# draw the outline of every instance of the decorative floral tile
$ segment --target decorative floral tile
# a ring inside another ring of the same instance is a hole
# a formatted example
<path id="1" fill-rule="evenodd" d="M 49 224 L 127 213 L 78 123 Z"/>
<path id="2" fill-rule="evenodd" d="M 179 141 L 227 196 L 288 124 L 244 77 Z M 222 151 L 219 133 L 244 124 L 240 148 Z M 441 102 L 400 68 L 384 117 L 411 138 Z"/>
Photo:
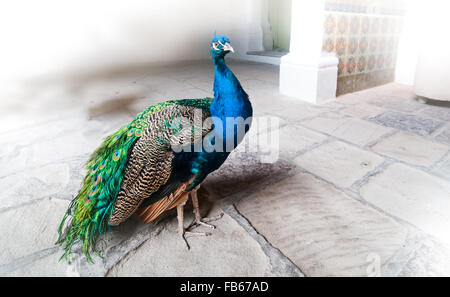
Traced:
<path id="1" fill-rule="evenodd" d="M 380 53 L 381 52 L 385 52 L 386 48 L 386 37 L 383 37 L 379 38 L 378 45 Z"/>
<path id="2" fill-rule="evenodd" d="M 389 36 L 387 42 L 387 50 L 389 51 L 393 51 L 395 47 L 395 37 L 391 36 Z"/>
<path id="3" fill-rule="evenodd" d="M 350 37 L 348 41 L 348 53 L 354 55 L 358 48 L 358 41 L 357 37 Z"/>
<path id="4" fill-rule="evenodd" d="M 341 76 L 342 75 L 344 71 L 345 65 L 344 57 L 340 57 L 339 59 L 338 68 L 338 76 Z"/>
<path id="5" fill-rule="evenodd" d="M 383 54 L 379 54 L 377 58 L 376 65 L 378 70 L 379 69 L 383 69 L 384 64 L 385 60 L 384 56 Z"/>
<path id="6" fill-rule="evenodd" d="M 365 56 L 361 56 L 358 58 L 357 69 L 359 73 L 364 73 L 367 65 L 367 58 Z"/>
<path id="7" fill-rule="evenodd" d="M 361 19 L 361 31 L 363 34 L 367 34 L 369 32 L 370 26 L 370 20 L 368 16 L 363 16 Z"/>
<path id="8" fill-rule="evenodd" d="M 332 11 L 345 12 L 349 12 L 365 14 L 397 15 L 404 15 L 405 11 L 405 0 L 393 0 L 389 1 L 385 0 L 380 1 L 374 0 L 327 0 L 325 3 L 325 10 Z"/>
<path id="9" fill-rule="evenodd" d="M 348 16 L 343 14 L 342 14 L 338 16 L 337 27 L 337 33 L 343 35 L 341 34 L 346 34 L 348 30 Z"/>
<path id="10" fill-rule="evenodd" d="M 324 30 L 325 34 L 330 35 L 334 34 L 335 33 L 336 23 L 336 16 L 332 14 L 327 14 L 325 18 L 324 26 Z"/>
<path id="11" fill-rule="evenodd" d="M 346 70 L 348 74 L 354 74 L 356 69 L 357 64 L 355 58 L 352 56 L 350 56 L 347 60 L 346 66 Z"/>
<path id="12" fill-rule="evenodd" d="M 333 37 L 327 37 L 324 41 L 322 50 L 328 52 L 333 52 L 335 49 L 335 41 Z"/>
<path id="13" fill-rule="evenodd" d="M 366 52 L 368 48 L 368 41 L 367 37 L 363 36 L 362 36 L 359 41 L 359 50 L 361 54 L 362 52 L 362 54 L 366 53 Z"/>
<path id="14" fill-rule="evenodd" d="M 346 52 L 347 46 L 347 42 L 346 37 L 338 37 L 336 40 L 336 42 L 335 49 L 338 56 L 343 56 Z"/>
<path id="15" fill-rule="evenodd" d="M 393 77 L 395 65 L 396 51 L 401 30 L 404 0 L 326 0 L 326 13 L 324 21 L 323 51 L 330 52 L 335 52 L 339 60 L 338 68 L 338 93 L 351 91 L 352 87 L 356 89 L 375 86 Z M 345 83 L 345 86 L 339 87 L 339 83 Z"/>
<path id="16" fill-rule="evenodd" d="M 358 15 L 352 15 L 350 19 L 350 24 L 349 26 L 350 30 L 350 34 L 357 35 L 355 34 L 359 34 L 360 30 L 360 16 Z"/>
<path id="17" fill-rule="evenodd" d="M 371 53 L 373 53 L 377 50 L 378 44 L 378 38 L 375 36 L 371 38 L 370 41 L 369 49 Z"/>
<path id="18" fill-rule="evenodd" d="M 390 53 L 386 55 L 385 62 L 385 68 L 392 68 L 393 66 L 393 57 L 392 53 Z"/>
<path id="19" fill-rule="evenodd" d="M 367 69 L 370 71 L 375 69 L 376 59 L 375 55 L 372 54 L 371 56 L 370 54 L 367 65 Z"/>
<path id="20" fill-rule="evenodd" d="M 374 18 L 371 18 L 370 31 L 371 34 L 377 34 L 379 32 L 380 22 L 380 18 L 376 17 L 372 17 Z"/>

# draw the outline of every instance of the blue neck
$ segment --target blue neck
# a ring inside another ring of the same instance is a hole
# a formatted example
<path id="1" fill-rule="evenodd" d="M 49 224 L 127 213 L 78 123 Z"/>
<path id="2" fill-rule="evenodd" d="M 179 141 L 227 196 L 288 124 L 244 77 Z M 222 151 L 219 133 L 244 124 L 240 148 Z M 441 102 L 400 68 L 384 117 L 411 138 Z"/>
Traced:
<path id="1" fill-rule="evenodd" d="M 214 89 L 214 100 L 210 108 L 210 113 L 213 118 L 215 130 L 222 135 L 224 140 L 231 137 L 236 139 L 236 145 L 241 141 L 236 138 L 237 128 L 233 125 L 227 125 L 227 118 L 242 118 L 245 120 L 252 116 L 252 107 L 250 102 L 248 96 L 241 86 L 240 82 L 226 65 L 223 57 L 213 57 L 215 70 Z M 245 132 L 250 128 L 246 125 Z M 221 125 L 217 125 L 219 120 Z M 222 126 L 223 130 L 218 129 Z"/>
<path id="2" fill-rule="evenodd" d="M 227 117 L 241 117 L 245 118 L 252 116 L 252 108 L 248 96 L 241 86 L 240 82 L 226 65 L 223 57 L 214 57 L 213 59 L 215 71 L 214 88 L 213 87 L 214 95 L 214 100 L 211 106 L 210 111 L 212 116 L 224 119 Z"/>

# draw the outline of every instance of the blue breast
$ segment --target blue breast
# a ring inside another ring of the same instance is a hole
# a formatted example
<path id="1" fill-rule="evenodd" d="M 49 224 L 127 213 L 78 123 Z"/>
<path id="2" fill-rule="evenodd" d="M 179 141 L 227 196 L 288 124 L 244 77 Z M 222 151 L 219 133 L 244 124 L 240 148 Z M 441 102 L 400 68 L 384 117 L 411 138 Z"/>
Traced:
<path id="1" fill-rule="evenodd" d="M 214 100 L 211 105 L 210 110 L 213 121 L 213 128 L 211 140 L 211 145 L 216 148 L 221 147 L 220 151 L 215 150 L 211 152 L 201 152 L 195 155 L 191 164 L 191 172 L 197 175 L 191 187 L 193 187 L 200 183 L 208 174 L 217 169 L 223 164 L 232 150 L 239 144 L 250 127 L 250 122 L 253 112 L 248 96 L 241 86 L 240 82 L 225 64 L 223 58 L 215 60 Z"/>

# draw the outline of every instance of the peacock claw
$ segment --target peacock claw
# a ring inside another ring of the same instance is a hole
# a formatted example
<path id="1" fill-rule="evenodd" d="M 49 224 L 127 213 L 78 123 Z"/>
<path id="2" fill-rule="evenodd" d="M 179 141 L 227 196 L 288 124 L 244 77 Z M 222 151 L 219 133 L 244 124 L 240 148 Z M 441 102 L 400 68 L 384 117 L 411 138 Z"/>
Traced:
<path id="1" fill-rule="evenodd" d="M 186 238 L 184 232 L 180 237 L 182 238 L 185 243 L 188 250 L 190 250 L 190 246 Z"/>
<path id="2" fill-rule="evenodd" d="M 193 229 L 201 225 L 206 226 L 204 227 L 208 227 L 215 230 L 216 226 L 209 224 L 200 220 L 201 221 L 199 221 L 195 219 L 191 222 L 191 223 L 187 228 L 187 230 Z"/>
<path id="3" fill-rule="evenodd" d="M 193 229 L 199 227 L 200 225 L 208 227 L 212 229 L 214 229 L 217 227 L 211 224 L 208 224 L 208 222 L 210 222 L 218 220 L 223 217 L 224 213 L 220 213 L 220 214 L 214 217 L 207 217 L 199 219 L 195 218 L 187 228 L 187 230 Z"/>
<path id="4" fill-rule="evenodd" d="M 207 232 L 194 232 L 190 231 L 185 228 L 184 227 L 184 213 L 183 211 L 185 203 L 181 203 L 177 205 L 177 209 L 178 229 L 178 233 L 185 243 L 189 251 L 190 247 L 190 246 L 187 240 L 187 237 L 194 236 L 207 236 L 212 235 L 211 233 Z"/>
<path id="5" fill-rule="evenodd" d="M 201 236 L 209 236 L 213 234 L 209 232 L 197 232 L 185 231 L 185 236 L 187 235 L 191 235 L 186 237 Z"/>
<path id="6" fill-rule="evenodd" d="M 188 237 L 201 236 L 209 236 L 212 234 L 208 232 L 195 232 L 187 231 L 185 230 L 180 234 L 182 239 L 183 239 L 186 245 L 188 250 L 190 250 L 190 246 L 187 240 Z"/>

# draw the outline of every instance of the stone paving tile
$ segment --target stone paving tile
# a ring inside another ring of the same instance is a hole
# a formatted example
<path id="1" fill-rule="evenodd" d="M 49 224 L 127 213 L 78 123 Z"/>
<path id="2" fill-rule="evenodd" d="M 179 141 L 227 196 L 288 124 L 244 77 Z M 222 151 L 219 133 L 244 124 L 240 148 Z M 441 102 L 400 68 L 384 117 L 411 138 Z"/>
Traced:
<path id="1" fill-rule="evenodd" d="M 272 83 L 276 83 L 276 88 L 278 88 L 278 82 L 277 84 L 278 79 L 279 69 L 276 65 L 263 64 L 252 62 L 246 62 L 230 59 L 228 64 L 232 70 L 240 80 L 245 79 L 251 79 L 256 77 L 260 80 L 265 81 Z"/>
<path id="2" fill-rule="evenodd" d="M 260 95 L 253 96 L 249 94 L 252 105 L 253 111 L 254 116 L 260 116 L 264 114 L 269 113 L 273 108 L 273 98 L 272 96 L 268 96 Z M 288 105 L 288 103 L 283 101 L 282 101 L 278 103 L 284 106 L 284 105 Z M 281 117 L 277 115 L 276 115 L 277 117 Z M 273 113 L 272 116 L 275 116 Z"/>
<path id="3" fill-rule="evenodd" d="M 437 135 L 435 137 L 436 140 L 445 144 L 450 145 L 450 125 L 447 125 L 443 131 Z"/>
<path id="4" fill-rule="evenodd" d="M 443 123 L 439 121 L 414 115 L 398 112 L 390 111 L 369 119 L 374 122 L 385 126 L 390 127 L 401 130 L 412 132 L 422 136 L 429 135 L 439 128 Z"/>
<path id="5" fill-rule="evenodd" d="M 159 101 L 163 101 L 177 99 L 198 98 L 203 98 L 211 96 L 211 92 L 205 91 L 201 89 L 197 88 L 193 88 L 189 86 L 190 87 L 185 89 L 179 88 L 177 88 L 172 85 L 169 88 L 169 86 L 160 90 L 158 90 L 162 95 L 162 99 Z"/>
<path id="6" fill-rule="evenodd" d="M 285 175 L 296 166 L 292 163 L 280 158 L 276 159 L 274 163 L 265 163 L 265 157 L 255 153 L 243 153 L 239 151 L 232 152 L 224 164 L 216 171 L 210 174 L 202 185 L 213 195 L 219 199 L 238 193 L 244 190 L 264 184 L 273 177 L 277 176 L 279 177 Z"/>
<path id="7" fill-rule="evenodd" d="M 24 147 L 19 146 L 17 150 L 0 158 L 2 165 L 0 168 L 0 178 L 10 174 L 36 166 L 41 166 L 78 156 L 82 154 L 92 153 L 102 140 L 101 136 L 95 137 L 80 129 L 71 133 L 68 133 L 52 139 L 45 139 L 42 141 L 36 142 Z"/>
<path id="8" fill-rule="evenodd" d="M 434 119 L 437 119 L 443 121 L 450 121 L 450 104 L 447 103 L 449 102 L 443 102 L 441 103 L 434 103 L 433 105 L 429 104 L 425 104 L 424 108 L 419 111 L 418 115 Z"/>
<path id="9" fill-rule="evenodd" d="M 314 117 L 322 113 L 331 111 L 332 109 L 326 106 L 317 106 L 308 104 L 301 102 L 295 101 L 291 98 L 290 100 L 285 100 L 286 103 L 283 105 L 276 104 L 274 106 L 272 98 L 271 103 L 267 108 L 266 112 L 270 114 L 278 116 L 289 120 L 295 122 L 297 122 L 307 118 Z"/>
<path id="10" fill-rule="evenodd" d="M 149 97 L 149 93 L 155 96 L 157 95 L 143 87 L 134 86 L 126 87 L 122 86 L 118 91 L 110 92 L 115 89 L 113 84 L 110 87 L 110 91 L 107 90 L 98 94 L 91 94 L 92 91 L 89 92 L 90 98 L 83 106 L 87 112 L 90 118 L 95 118 L 100 115 L 111 114 L 118 116 L 121 114 L 127 114 L 132 116 L 132 110 L 131 106 L 137 101 Z M 162 98 L 162 95 L 158 96 Z"/>
<path id="11" fill-rule="evenodd" d="M 341 110 L 347 107 L 347 105 L 340 101 L 336 99 L 331 99 L 321 104 L 320 106 L 327 108 L 329 108 L 336 111 Z"/>
<path id="12" fill-rule="evenodd" d="M 347 106 L 339 111 L 341 113 L 359 118 L 373 117 L 385 112 L 388 111 L 387 109 L 367 104 L 362 102 L 362 103 Z"/>
<path id="13" fill-rule="evenodd" d="M 413 89 L 413 87 L 414 86 L 397 83 L 390 83 L 383 86 L 380 86 L 379 89 L 382 93 L 404 100 L 405 99 L 412 99 L 410 98 L 416 99 L 416 96 Z"/>
<path id="14" fill-rule="evenodd" d="M 424 108 L 423 104 L 419 102 L 416 98 L 397 98 L 391 95 L 385 95 L 381 97 L 368 100 L 367 101 L 369 104 L 384 108 L 391 110 L 395 110 L 400 112 L 409 113 L 414 113 Z"/>
<path id="15" fill-rule="evenodd" d="M 435 241 L 430 240 L 425 242 L 411 257 L 411 258 L 406 264 L 403 269 L 398 275 L 401 277 L 450 277 L 450 252 L 449 248 Z"/>
<path id="16" fill-rule="evenodd" d="M 438 164 L 430 171 L 450 181 L 450 154 L 449 154 Z"/>
<path id="17" fill-rule="evenodd" d="M 392 100 L 399 100 L 404 101 L 410 99 L 412 99 L 416 97 L 413 91 L 412 86 L 404 85 L 396 83 L 387 83 L 389 84 L 382 85 L 352 93 L 352 95 L 359 97 L 365 100 L 377 99 L 382 98 L 388 97 Z"/>
<path id="18" fill-rule="evenodd" d="M 66 117 L 63 119 L 49 119 L 49 121 L 23 128 L 12 129 L 11 131 L 0 134 L 0 157 L 2 157 L 13 152 L 19 148 L 28 146 L 36 142 L 44 140 L 53 139 L 62 135 L 65 134 L 71 133 L 86 122 L 87 119 L 85 115 L 75 113 L 70 117 Z"/>
<path id="19" fill-rule="evenodd" d="M 175 218 L 171 220 L 170 224 L 157 236 L 148 240 L 135 251 L 129 254 L 108 272 L 108 276 L 229 276 L 263 276 L 268 268 L 268 260 L 261 248 L 248 233 L 226 214 L 214 224 L 218 227 L 213 230 L 203 227 L 194 231 L 211 232 L 212 236 L 202 237 L 189 237 L 188 239 L 191 249 L 187 250 L 186 245 L 177 233 L 177 222 Z M 218 214 L 218 209 L 209 214 L 213 216 Z M 185 220 L 190 223 L 191 215 Z"/>
<path id="20" fill-rule="evenodd" d="M 445 145 L 430 141 L 422 137 L 412 134 L 400 131 L 382 140 L 371 147 L 372 150 L 379 153 L 414 165 L 425 166 L 430 166 L 434 164 L 438 161 L 449 151 L 449 147 Z"/>
<path id="21" fill-rule="evenodd" d="M 355 105 L 360 104 L 364 102 L 364 97 L 363 97 L 359 95 L 358 96 L 359 92 L 355 93 L 348 93 L 340 96 L 336 98 L 337 101 L 342 104 L 347 106 L 350 105 Z"/>
<path id="22" fill-rule="evenodd" d="M 280 111 L 284 109 L 285 111 L 290 106 L 296 105 L 294 112 L 291 114 L 295 117 L 302 111 L 302 107 L 307 104 L 300 102 L 296 102 L 299 104 L 295 104 L 295 102 L 292 98 L 285 96 L 277 95 L 277 96 L 260 93 L 252 91 L 254 92 L 248 92 L 249 98 L 250 98 L 254 114 L 254 115 L 258 115 L 264 113 L 266 113 L 286 119 L 288 119 L 285 114 L 284 116 Z M 273 112 L 276 110 L 277 114 Z"/>
<path id="23" fill-rule="evenodd" d="M 382 264 L 390 258 L 396 250 L 400 249 L 406 237 L 407 232 L 405 228 L 390 218 L 350 198 L 329 184 L 314 177 L 307 173 L 299 173 L 280 182 L 255 192 L 248 197 L 242 198 L 236 205 L 239 212 L 245 216 L 256 229 L 260 233 L 273 245 L 279 249 L 297 265 L 306 276 L 366 276 L 368 265 L 367 258 L 371 253 L 379 256 Z"/>
<path id="24" fill-rule="evenodd" d="M 330 114 L 323 114 L 313 119 L 302 122 L 303 125 L 316 130 L 329 134 L 360 146 L 364 146 L 369 143 L 373 142 L 386 134 L 390 133 L 395 130 L 363 120 L 355 118 L 343 118 Z"/>
<path id="25" fill-rule="evenodd" d="M 258 78 L 250 78 L 246 79 L 240 80 L 242 87 L 247 91 L 251 93 L 252 91 L 263 92 L 263 93 L 276 95 L 278 91 L 278 84 L 273 82 L 269 82 L 262 80 Z"/>
<path id="26" fill-rule="evenodd" d="M 47 197 L 65 190 L 69 182 L 70 175 L 69 166 L 66 164 L 51 164 L 48 165 L 29 170 L 19 173 L 10 175 L 0 179 L 1 184 L 3 189 L 0 193 L 0 210 L 22 204 L 37 199 Z"/>
<path id="27" fill-rule="evenodd" d="M 450 243 L 450 236 L 448 231 L 450 228 L 450 218 L 448 215 L 450 212 L 450 182 L 444 180 L 426 173 L 402 164 L 396 163 L 391 165 L 381 173 L 372 177 L 361 187 L 360 192 L 364 199 L 388 213 L 393 215 L 412 224 L 445 242 Z"/>
<path id="28" fill-rule="evenodd" d="M 370 122 L 363 120 L 351 118 L 347 120 L 340 126 L 335 129 L 331 134 L 336 137 L 358 145 L 360 146 L 364 146 L 375 141 L 381 137 L 394 131 L 393 130 L 379 125 L 374 124 Z"/>
<path id="29" fill-rule="evenodd" d="M 289 123 L 285 119 L 277 116 L 270 115 L 266 113 L 261 113 L 261 114 L 254 116 L 252 119 L 250 130 L 247 133 L 243 141 L 248 141 L 249 143 L 256 144 L 255 139 L 248 140 L 251 137 L 258 137 L 256 136 L 267 133 L 281 129 L 279 128 L 285 126 Z"/>
<path id="30" fill-rule="evenodd" d="M 0 242 L 0 265 L 8 264 L 14 260 L 41 250 L 54 247 L 57 239 L 57 229 L 70 201 L 46 198 L 45 199 L 17 208 L 2 212 L 0 216 L 0 223 L 2 236 Z"/>
<path id="31" fill-rule="evenodd" d="M 282 127 L 279 132 L 280 140 L 280 152 L 289 152 L 302 151 L 313 146 L 325 141 L 327 137 L 319 133 L 310 130 L 298 125 L 287 125 L 289 126 Z"/>
<path id="32" fill-rule="evenodd" d="M 359 149 L 339 141 L 334 141 L 320 146 L 299 156 L 294 159 L 294 163 L 312 173 L 341 187 L 350 187 L 356 181 L 360 179 L 369 172 L 373 170 L 378 166 L 382 164 L 384 160 L 379 156 L 370 152 Z"/>
<path id="33" fill-rule="evenodd" d="M 339 113 L 331 112 L 326 112 L 328 113 L 323 113 L 313 118 L 301 121 L 301 124 L 306 127 L 318 130 L 325 133 L 330 134 L 339 126 L 343 124 L 349 118 Z"/>
<path id="34" fill-rule="evenodd" d="M 418 111 L 424 108 L 425 106 L 417 100 L 416 96 L 410 86 L 406 86 L 399 84 L 392 83 L 381 86 L 364 90 L 353 94 L 361 99 L 368 104 L 384 108 L 391 110 L 395 110 L 404 112 L 409 113 L 413 113 Z"/>
<path id="35" fill-rule="evenodd" d="M 290 124 L 283 127 L 268 134 L 259 135 L 261 143 L 269 143 L 272 151 L 278 150 L 281 155 L 290 157 L 294 156 L 298 152 L 303 151 L 316 145 L 326 140 L 328 137 L 322 134 L 313 131 L 298 125 Z M 272 139 L 277 141 L 269 141 Z"/>
<path id="36" fill-rule="evenodd" d="M 59 261 L 61 253 L 57 252 L 48 256 L 41 258 L 26 265 L 10 272 L 5 275 L 11 277 L 50 277 L 73 276 L 79 276 L 78 272 L 74 268 L 73 266 L 69 266 L 64 260 Z"/>
<path id="37" fill-rule="evenodd" d="M 172 209 L 171 211 L 164 213 L 159 223 L 155 224 L 144 224 L 137 215 L 133 215 L 119 226 L 112 228 L 112 230 L 101 236 L 99 243 L 99 249 L 101 249 L 103 258 L 97 256 L 93 256 L 94 263 L 88 263 L 85 256 L 81 250 L 81 245 L 77 244 L 72 251 L 74 255 L 72 260 L 75 267 L 73 270 L 81 276 L 103 276 L 121 260 L 124 256 L 140 247 L 146 240 L 153 238 L 159 234 L 165 227 L 167 220 L 176 217 L 176 209 Z M 199 196 L 202 214 L 206 207 L 210 210 L 210 204 L 205 204 L 202 198 L 202 191 Z M 186 224 L 191 218 L 192 208 L 185 207 Z M 58 254 L 63 254 L 61 249 Z"/>

